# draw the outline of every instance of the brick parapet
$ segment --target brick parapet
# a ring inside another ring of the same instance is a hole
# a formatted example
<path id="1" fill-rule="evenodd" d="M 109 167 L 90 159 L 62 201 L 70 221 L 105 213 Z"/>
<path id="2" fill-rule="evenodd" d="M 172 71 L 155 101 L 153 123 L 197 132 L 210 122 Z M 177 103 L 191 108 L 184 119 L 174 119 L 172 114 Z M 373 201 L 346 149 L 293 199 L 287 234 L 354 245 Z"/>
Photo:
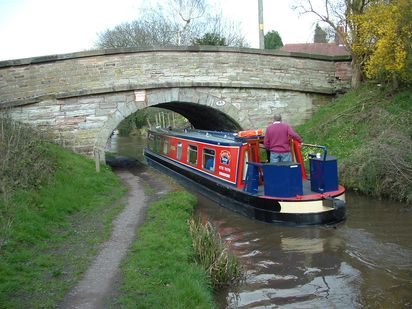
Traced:
<path id="1" fill-rule="evenodd" d="M 345 63 L 345 59 L 335 59 L 331 57 L 305 57 L 291 53 L 269 52 L 250 49 L 212 48 L 198 48 L 149 50 L 127 49 L 89 52 L 7 61 L 0 62 L 0 107 L 16 106 L 38 102 L 48 98 L 60 99 L 81 96 L 142 89 L 150 89 L 178 87 L 208 87 L 274 89 L 297 91 L 313 93 L 333 94 L 348 86 L 347 78 L 343 79 L 336 75 L 338 71 L 338 63 Z"/>

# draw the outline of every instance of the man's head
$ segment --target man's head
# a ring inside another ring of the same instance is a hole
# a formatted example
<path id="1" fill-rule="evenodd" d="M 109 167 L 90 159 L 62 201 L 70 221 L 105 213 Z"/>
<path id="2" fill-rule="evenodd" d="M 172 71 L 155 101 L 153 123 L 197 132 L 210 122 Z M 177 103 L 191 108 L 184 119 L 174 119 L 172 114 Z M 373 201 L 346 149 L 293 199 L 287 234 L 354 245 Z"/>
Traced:
<path id="1" fill-rule="evenodd" d="M 282 119 L 282 118 L 281 114 L 277 114 L 279 113 L 275 114 L 273 119 L 275 120 L 273 121 L 281 121 Z"/>

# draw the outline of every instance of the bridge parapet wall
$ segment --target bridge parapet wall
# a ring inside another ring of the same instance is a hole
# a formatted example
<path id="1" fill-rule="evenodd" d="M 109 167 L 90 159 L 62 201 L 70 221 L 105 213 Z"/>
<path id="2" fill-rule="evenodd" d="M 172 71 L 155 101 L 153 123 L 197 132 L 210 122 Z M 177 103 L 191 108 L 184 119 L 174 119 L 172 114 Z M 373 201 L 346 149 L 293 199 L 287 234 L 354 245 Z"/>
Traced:
<path id="1" fill-rule="evenodd" d="M 125 117 L 143 108 L 171 104 L 178 112 L 187 107 L 186 114 L 197 118 L 215 129 L 222 129 L 227 121 L 230 128 L 241 127 L 245 129 L 266 126 L 271 120 L 274 112 L 281 112 L 285 120 L 294 125 L 301 123 L 312 115 L 313 111 L 330 99 L 331 95 L 349 88 L 351 75 L 349 59 L 264 51 L 248 49 L 239 49 L 214 47 L 150 50 L 126 49 L 77 53 L 0 62 L 0 114 L 5 110 L 13 119 L 36 126 L 49 133 L 50 138 L 65 147 L 77 152 L 92 156 L 99 152 L 98 158 L 104 158 L 104 148 L 111 133 Z"/>
<path id="2" fill-rule="evenodd" d="M 152 50 L 121 49 L 89 52 L 6 61 L 0 62 L 0 108 L 8 106 L 16 106 L 39 102 L 49 98 L 58 99 L 133 90 L 180 87 L 246 88 L 289 90 L 308 93 L 333 94 L 349 89 L 350 81 L 350 60 L 346 57 L 330 57 L 311 55 L 303 55 L 281 52 L 268 52 L 251 49 L 241 49 L 217 47 L 195 47 Z"/>

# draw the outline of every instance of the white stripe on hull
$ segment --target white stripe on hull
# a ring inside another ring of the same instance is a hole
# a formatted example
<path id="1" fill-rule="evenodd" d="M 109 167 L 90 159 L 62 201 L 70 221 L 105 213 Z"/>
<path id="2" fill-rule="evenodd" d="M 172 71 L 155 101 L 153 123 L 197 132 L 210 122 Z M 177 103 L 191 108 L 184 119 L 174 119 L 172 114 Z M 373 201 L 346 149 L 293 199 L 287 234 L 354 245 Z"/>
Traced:
<path id="1" fill-rule="evenodd" d="M 296 213 L 300 214 L 307 213 L 319 213 L 327 211 L 331 211 L 333 208 L 325 206 L 323 200 L 314 200 L 310 201 L 283 201 L 279 202 L 281 206 L 281 213 Z M 345 195 L 344 193 L 340 195 L 335 197 L 336 198 L 340 200 L 345 201 Z"/>

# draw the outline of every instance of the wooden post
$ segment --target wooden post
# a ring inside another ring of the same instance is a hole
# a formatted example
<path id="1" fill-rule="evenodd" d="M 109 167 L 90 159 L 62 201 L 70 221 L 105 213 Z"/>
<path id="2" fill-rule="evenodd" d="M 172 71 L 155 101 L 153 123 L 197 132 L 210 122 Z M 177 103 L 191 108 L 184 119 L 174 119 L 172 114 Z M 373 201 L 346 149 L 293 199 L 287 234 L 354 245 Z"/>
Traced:
<path id="1" fill-rule="evenodd" d="M 161 127 L 161 120 L 160 113 L 157 113 L 156 116 L 156 125 L 157 127 Z"/>
<path id="2" fill-rule="evenodd" d="M 264 49 L 265 48 L 264 43 L 264 32 L 263 13 L 263 2 L 262 0 L 258 0 L 258 9 L 259 35 L 259 47 L 260 49 Z"/>
<path id="3" fill-rule="evenodd" d="M 94 152 L 95 162 L 96 168 L 96 172 L 99 173 L 100 171 L 100 154 L 99 150 L 95 149 Z"/>
<path id="4" fill-rule="evenodd" d="M 148 116 L 146 119 L 147 120 L 147 124 L 148 124 L 150 130 L 152 127 Z"/>

